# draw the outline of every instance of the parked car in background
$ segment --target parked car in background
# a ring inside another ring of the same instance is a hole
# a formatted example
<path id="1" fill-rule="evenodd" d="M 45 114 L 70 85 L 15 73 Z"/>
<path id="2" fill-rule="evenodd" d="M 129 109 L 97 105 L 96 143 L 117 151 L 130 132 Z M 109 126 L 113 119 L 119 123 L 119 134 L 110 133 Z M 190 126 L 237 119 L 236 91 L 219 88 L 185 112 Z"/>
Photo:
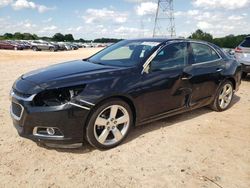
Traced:
<path id="1" fill-rule="evenodd" d="M 71 46 L 64 42 L 58 42 L 57 44 L 59 45 L 59 49 L 64 50 L 71 50 Z"/>
<path id="2" fill-rule="evenodd" d="M 235 53 L 234 49 L 228 48 L 222 48 L 223 51 L 230 56 L 230 57 L 235 58 Z"/>
<path id="3" fill-rule="evenodd" d="M 48 42 L 50 44 L 54 46 L 57 52 L 59 49 L 61 51 L 65 49 L 63 48 L 61 48 L 59 44 L 56 42 L 50 42 L 52 41 Z"/>
<path id="4" fill-rule="evenodd" d="M 31 49 L 35 51 L 47 50 L 52 51 L 56 51 L 58 50 L 58 46 L 52 44 L 48 42 L 42 41 L 32 41 L 31 44 Z"/>
<path id="5" fill-rule="evenodd" d="M 71 47 L 72 50 L 78 50 L 79 48 L 76 44 L 72 43 L 68 43 Z"/>
<path id="6" fill-rule="evenodd" d="M 0 41 L 0 49 L 7 49 L 18 50 L 22 50 L 25 48 L 23 46 L 13 42 L 5 41 Z"/>
<path id="7" fill-rule="evenodd" d="M 24 49 L 30 49 L 31 45 L 28 43 L 29 42 L 16 40 L 11 42 L 21 45 L 23 48 Z"/>
<path id="8" fill-rule="evenodd" d="M 78 48 L 82 48 L 83 46 L 79 43 L 71 43 L 74 45 L 78 47 Z"/>
<path id="9" fill-rule="evenodd" d="M 84 43 L 82 44 L 83 48 L 92 48 L 94 46 L 90 43 Z"/>
<path id="10" fill-rule="evenodd" d="M 235 56 L 238 61 L 242 64 L 242 78 L 246 78 L 248 73 L 250 73 L 250 36 L 249 36 L 244 39 L 246 40 L 243 40 L 235 50 Z"/>
<path id="11" fill-rule="evenodd" d="M 211 43 L 184 39 L 176 39 L 152 38 L 150 39 L 143 39 L 125 40 L 108 47 L 87 59 L 73 61 L 48 67 L 25 74 L 16 80 L 11 89 L 11 113 L 14 124 L 19 134 L 34 141 L 48 144 L 78 144 L 86 141 L 96 148 L 107 149 L 117 146 L 126 138 L 132 126 L 142 124 L 209 105 L 214 111 L 223 111 L 229 108 L 234 94 L 238 89 L 241 82 L 241 65 L 234 59 L 225 54 L 223 50 Z"/>
<path id="12" fill-rule="evenodd" d="M 84 43 L 83 46 L 83 48 L 93 48 L 95 46 L 91 43 Z"/>
<path id="13" fill-rule="evenodd" d="M 97 44 L 96 47 L 100 48 L 104 48 L 107 47 L 107 44 Z"/>

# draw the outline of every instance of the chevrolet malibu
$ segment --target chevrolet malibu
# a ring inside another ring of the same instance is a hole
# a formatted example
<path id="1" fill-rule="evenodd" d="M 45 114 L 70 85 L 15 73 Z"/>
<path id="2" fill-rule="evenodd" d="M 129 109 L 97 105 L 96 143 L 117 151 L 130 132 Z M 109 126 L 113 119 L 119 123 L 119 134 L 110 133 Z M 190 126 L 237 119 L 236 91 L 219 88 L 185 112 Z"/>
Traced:
<path id="1" fill-rule="evenodd" d="M 10 112 L 15 126 L 20 136 L 24 137 L 43 144 L 61 146 L 75 146 L 87 142 L 98 149 L 108 149 L 116 146 L 124 140 L 133 126 L 142 124 L 209 105 L 214 111 L 223 111 L 230 107 L 234 92 L 238 90 L 241 80 L 241 66 L 236 60 L 229 57 L 218 47 L 211 43 L 182 39 L 154 39 L 138 39 L 124 40 L 109 47 L 86 59 L 73 61 L 55 65 L 25 74 L 18 78 L 13 85 L 10 93 L 11 103 L 11 108 Z"/>

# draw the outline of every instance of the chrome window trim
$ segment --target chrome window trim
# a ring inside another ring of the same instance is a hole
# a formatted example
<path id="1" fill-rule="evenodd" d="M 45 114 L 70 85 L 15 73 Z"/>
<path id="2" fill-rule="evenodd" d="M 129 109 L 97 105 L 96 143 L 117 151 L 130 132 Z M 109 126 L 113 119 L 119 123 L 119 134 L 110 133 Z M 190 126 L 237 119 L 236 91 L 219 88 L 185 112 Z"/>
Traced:
<path id="1" fill-rule="evenodd" d="M 146 69 L 153 59 L 159 52 L 161 50 L 165 47 L 171 44 L 178 43 L 184 43 L 184 42 L 192 44 L 190 43 L 196 43 L 200 44 L 205 45 L 213 49 L 219 57 L 220 58 L 210 61 L 201 62 L 194 64 L 190 64 L 193 66 L 205 64 L 214 62 L 219 61 L 223 59 L 216 49 L 212 46 L 203 42 L 195 41 L 177 41 L 169 43 L 168 43 L 159 47 L 146 61 L 143 65 L 143 70 L 142 68 L 141 74 L 146 73 Z M 188 61 L 187 64 L 188 66 Z"/>
<path id="2" fill-rule="evenodd" d="M 212 46 L 208 44 L 202 42 L 196 41 L 191 41 L 188 43 L 192 44 L 190 43 L 195 43 L 204 45 L 208 46 L 208 47 L 213 49 L 215 51 L 219 58 L 214 60 L 201 62 L 193 64 L 190 65 L 194 66 L 204 64 L 210 63 L 222 60 L 223 59 L 216 49 Z"/>
<path id="3" fill-rule="evenodd" d="M 220 59 L 218 59 L 210 61 L 202 62 L 194 64 L 191 64 L 191 66 L 195 66 L 200 65 L 207 64 L 219 61 L 220 60 L 222 60 L 222 58 Z"/>
<path id="4" fill-rule="evenodd" d="M 45 138 L 64 138 L 64 135 L 45 135 L 37 133 L 38 128 L 49 128 L 47 127 L 34 127 L 33 132 L 32 132 L 34 136 L 37 136 Z M 58 129 L 57 127 L 49 127 L 51 128 Z M 59 131 L 61 132 L 60 129 Z"/>
<path id="5" fill-rule="evenodd" d="M 143 74 L 145 72 L 146 73 L 145 69 L 146 71 L 146 69 L 153 59 L 154 57 L 155 59 L 155 57 L 160 51 L 161 50 L 166 46 L 168 46 L 166 44 L 164 45 L 158 47 L 160 48 L 156 49 L 156 50 L 146 61 L 143 65 L 143 70 L 142 68 L 141 74 Z"/>
<path id="6" fill-rule="evenodd" d="M 20 106 L 21 108 L 21 112 L 19 117 L 13 113 L 12 105 L 11 103 L 10 110 L 11 116 L 14 117 L 12 118 L 18 121 L 20 121 L 22 117 L 24 109 L 24 107 L 20 104 L 16 102 L 12 101 L 14 103 Z"/>

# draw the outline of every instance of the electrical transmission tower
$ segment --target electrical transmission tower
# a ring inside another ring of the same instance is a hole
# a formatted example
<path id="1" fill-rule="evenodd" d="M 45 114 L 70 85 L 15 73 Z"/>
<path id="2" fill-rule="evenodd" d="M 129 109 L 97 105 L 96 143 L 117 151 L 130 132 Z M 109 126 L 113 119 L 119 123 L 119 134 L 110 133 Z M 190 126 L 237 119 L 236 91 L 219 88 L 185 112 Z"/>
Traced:
<path id="1" fill-rule="evenodd" d="M 174 17 L 173 0 L 158 0 L 158 4 L 157 9 L 154 26 L 153 37 L 172 37 L 176 36 L 175 29 Z"/>

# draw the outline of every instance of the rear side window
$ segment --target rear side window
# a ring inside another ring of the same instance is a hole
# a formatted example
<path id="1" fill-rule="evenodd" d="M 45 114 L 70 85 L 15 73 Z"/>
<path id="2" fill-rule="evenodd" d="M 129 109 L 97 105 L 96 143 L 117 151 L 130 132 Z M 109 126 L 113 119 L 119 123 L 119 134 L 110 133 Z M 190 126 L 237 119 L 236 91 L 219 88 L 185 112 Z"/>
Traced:
<path id="1" fill-rule="evenodd" d="M 250 39 L 245 39 L 241 44 L 240 46 L 245 47 L 249 47 L 250 49 Z"/>
<path id="2" fill-rule="evenodd" d="M 193 52 L 192 59 L 192 64 L 195 64 L 205 62 L 214 61 L 220 58 L 217 53 L 216 53 L 214 49 L 213 49 L 207 45 L 198 43 L 192 43 L 190 44 Z"/>

